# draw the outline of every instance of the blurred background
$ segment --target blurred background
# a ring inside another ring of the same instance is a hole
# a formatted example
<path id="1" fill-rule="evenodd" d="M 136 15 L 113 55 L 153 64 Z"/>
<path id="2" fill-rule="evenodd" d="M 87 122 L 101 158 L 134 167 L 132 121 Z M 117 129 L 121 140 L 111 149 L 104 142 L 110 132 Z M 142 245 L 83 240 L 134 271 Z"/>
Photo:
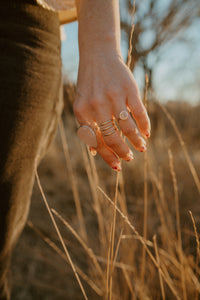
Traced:
<path id="1" fill-rule="evenodd" d="M 172 1 L 168 0 L 162 0 L 148 1 L 142 0 L 136 2 L 136 13 L 134 19 L 135 28 L 132 42 L 133 46 L 131 68 L 142 91 L 144 89 L 145 73 L 148 73 L 151 85 L 161 101 L 175 100 L 188 101 L 194 104 L 198 103 L 200 98 L 199 90 L 200 80 L 200 35 L 199 0 L 187 0 L 183 1 L 179 0 Z M 62 43 L 62 53 L 64 74 L 75 83 L 77 77 L 79 56 L 78 53 L 78 24 L 75 22 L 64 26 L 65 34 L 65 39 Z M 131 28 L 133 5 L 133 1 L 124 0 L 120 0 L 120 10 L 122 23 L 121 26 L 122 30 L 121 47 L 124 59 L 126 62 L 128 53 Z"/>
<path id="2" fill-rule="evenodd" d="M 144 155 L 134 150 L 135 160 L 130 163 L 123 163 L 122 171 L 119 176 L 107 166 L 99 156 L 92 158 L 85 146 L 81 144 L 76 135 L 76 124 L 72 109 L 75 93 L 78 68 L 78 26 L 76 22 L 64 26 L 65 38 L 62 42 L 62 50 L 65 105 L 61 124 L 54 142 L 42 162 L 38 170 L 40 181 L 50 206 L 62 215 L 66 223 L 55 217 L 67 247 L 80 277 L 89 300 L 149 300 L 200 299 L 200 204 L 200 25 L 200 0 L 141 0 L 136 1 L 130 67 L 139 85 L 142 98 L 148 101 L 148 109 L 152 126 L 152 134 L 148 144 L 148 151 Z M 37 183 L 35 183 L 29 220 L 16 249 L 13 259 L 13 300 L 78 300 L 84 298 L 53 227 L 46 209 Z M 133 2 L 128 0 L 120 0 L 121 26 L 121 46 L 124 59 L 127 63 L 133 13 Z M 113 226 L 113 208 L 108 199 L 115 200 L 116 191 L 119 211 L 116 216 L 114 251 L 115 262 L 113 270 L 108 262 L 112 242 L 110 237 Z M 148 91 L 145 87 L 145 78 L 148 74 Z"/>

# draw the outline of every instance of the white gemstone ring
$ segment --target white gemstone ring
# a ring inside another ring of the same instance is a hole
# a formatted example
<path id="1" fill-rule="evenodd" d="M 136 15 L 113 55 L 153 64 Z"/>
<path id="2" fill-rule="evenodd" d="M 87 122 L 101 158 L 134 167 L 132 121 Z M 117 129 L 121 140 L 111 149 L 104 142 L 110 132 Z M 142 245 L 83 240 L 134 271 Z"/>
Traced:
<path id="1" fill-rule="evenodd" d="M 117 121 L 123 120 L 127 120 L 128 118 L 128 112 L 124 110 L 122 111 L 117 115 L 116 116 Z"/>

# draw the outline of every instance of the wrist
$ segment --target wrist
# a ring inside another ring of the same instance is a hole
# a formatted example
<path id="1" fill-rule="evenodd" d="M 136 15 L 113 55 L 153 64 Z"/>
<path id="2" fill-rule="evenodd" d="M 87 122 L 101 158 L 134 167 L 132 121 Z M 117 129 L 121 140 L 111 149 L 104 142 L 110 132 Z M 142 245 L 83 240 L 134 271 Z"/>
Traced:
<path id="1" fill-rule="evenodd" d="M 98 32 L 92 32 L 91 34 L 87 32 L 87 34 L 82 35 L 80 30 L 79 33 L 79 51 L 80 57 L 85 54 L 87 55 L 90 53 L 104 53 L 113 52 L 121 55 L 120 39 L 120 35 L 115 32 L 108 32 L 104 33 Z"/>

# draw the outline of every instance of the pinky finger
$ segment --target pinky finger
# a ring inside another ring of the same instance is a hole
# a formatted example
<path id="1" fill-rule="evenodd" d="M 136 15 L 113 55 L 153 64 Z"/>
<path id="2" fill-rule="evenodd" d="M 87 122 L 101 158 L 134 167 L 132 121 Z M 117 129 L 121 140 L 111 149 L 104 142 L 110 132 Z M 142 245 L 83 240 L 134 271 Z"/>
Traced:
<path id="1" fill-rule="evenodd" d="M 121 171 L 121 164 L 119 159 L 115 153 L 112 150 L 108 149 L 105 145 L 103 148 L 97 149 L 98 154 L 99 154 L 110 167 L 116 171 Z"/>

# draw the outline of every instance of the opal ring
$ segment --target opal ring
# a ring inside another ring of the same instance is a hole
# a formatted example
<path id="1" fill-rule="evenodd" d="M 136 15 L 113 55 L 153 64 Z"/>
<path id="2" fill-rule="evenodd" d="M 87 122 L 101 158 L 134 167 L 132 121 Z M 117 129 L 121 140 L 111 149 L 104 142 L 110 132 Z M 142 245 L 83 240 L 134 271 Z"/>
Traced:
<path id="1" fill-rule="evenodd" d="M 125 110 L 121 111 L 118 115 L 115 115 L 115 116 L 117 120 L 118 121 L 123 120 L 123 121 L 128 119 L 129 113 Z"/>

